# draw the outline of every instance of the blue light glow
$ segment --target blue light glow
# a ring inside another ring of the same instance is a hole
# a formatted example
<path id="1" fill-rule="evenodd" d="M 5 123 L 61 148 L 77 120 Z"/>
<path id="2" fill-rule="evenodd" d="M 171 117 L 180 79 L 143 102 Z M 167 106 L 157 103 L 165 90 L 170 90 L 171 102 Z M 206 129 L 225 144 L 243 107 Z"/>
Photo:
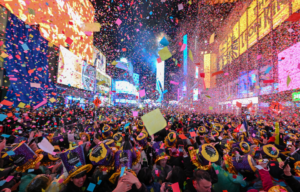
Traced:
<path id="1" fill-rule="evenodd" d="M 187 75 L 187 51 L 188 47 L 187 42 L 187 34 L 183 36 L 183 44 L 186 44 L 186 46 L 183 52 L 183 57 L 184 63 L 183 68 L 184 66 L 184 75 Z"/>

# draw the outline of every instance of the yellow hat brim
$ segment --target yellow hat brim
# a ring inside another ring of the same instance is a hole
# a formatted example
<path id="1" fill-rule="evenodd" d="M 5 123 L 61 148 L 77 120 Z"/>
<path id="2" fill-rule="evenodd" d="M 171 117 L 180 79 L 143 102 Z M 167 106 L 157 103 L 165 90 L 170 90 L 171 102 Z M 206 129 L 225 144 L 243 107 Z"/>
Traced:
<path id="1" fill-rule="evenodd" d="M 24 172 L 29 169 L 34 167 L 36 164 L 42 160 L 44 156 L 42 155 L 44 154 L 36 154 L 37 156 L 37 158 L 32 162 L 28 165 L 27 163 L 24 165 L 18 167 L 15 169 L 19 172 Z"/>
<path id="2" fill-rule="evenodd" d="M 156 159 L 155 162 L 156 163 L 161 160 L 164 159 L 166 159 L 166 156 L 168 161 L 170 158 L 170 156 L 166 155 L 163 156 L 161 156 Z"/>
<path id="3" fill-rule="evenodd" d="M 89 172 L 92 168 L 93 166 L 91 164 L 88 164 L 84 165 L 78 168 L 77 170 L 70 174 L 69 175 L 64 181 L 63 183 L 66 184 L 70 181 L 71 178 L 79 174 L 84 171 L 85 171 Z"/>

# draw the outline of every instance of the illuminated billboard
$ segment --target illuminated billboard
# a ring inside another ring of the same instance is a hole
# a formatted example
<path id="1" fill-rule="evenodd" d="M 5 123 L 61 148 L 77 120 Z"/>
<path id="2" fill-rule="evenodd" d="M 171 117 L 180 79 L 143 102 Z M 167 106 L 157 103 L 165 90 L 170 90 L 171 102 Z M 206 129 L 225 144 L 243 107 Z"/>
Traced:
<path id="1" fill-rule="evenodd" d="M 100 83 L 98 86 L 98 84 L 96 85 L 97 87 L 96 91 L 99 93 L 103 93 L 108 90 L 110 90 L 107 92 L 104 93 L 106 93 L 108 93 L 110 91 L 111 88 L 111 77 L 104 73 L 99 71 L 96 71 L 96 77 L 97 83 L 102 82 L 100 86 Z"/>
<path id="2" fill-rule="evenodd" d="M 196 65 L 195 70 L 195 78 L 198 79 L 199 75 L 199 69 Z"/>
<path id="3" fill-rule="evenodd" d="M 211 70 L 210 68 L 211 64 L 210 66 L 211 62 L 211 54 L 205 54 L 204 57 L 204 67 L 205 79 L 204 77 L 205 86 L 206 88 L 210 88 L 210 84 L 211 76 L 210 72 Z"/>
<path id="4" fill-rule="evenodd" d="M 40 34 L 51 43 L 58 46 L 62 44 L 65 48 L 69 44 L 69 49 L 71 52 L 85 60 L 90 64 L 92 64 L 93 42 L 93 34 L 86 34 L 80 27 L 85 23 L 93 23 L 95 11 L 89 0 L 67 0 L 69 1 L 59 0 L 48 1 L 42 0 L 25 0 L 27 1 L 19 0 L 0 0 L 0 4 L 7 8 L 11 12 L 29 25 L 34 25 L 39 24 Z"/>
<path id="5" fill-rule="evenodd" d="M 290 9 L 291 8 L 293 13 L 299 10 L 300 6 L 300 0 L 293 0 L 291 7 L 290 6 L 290 1 L 264 0 L 253 0 L 250 5 L 242 15 L 237 23 L 233 27 L 231 30 L 219 45 L 219 68 L 221 69 L 240 55 L 244 53 L 248 49 L 253 46 L 256 42 L 266 36 L 270 31 L 278 26 L 290 16 Z"/>
<path id="6" fill-rule="evenodd" d="M 139 87 L 139 75 L 137 73 L 133 73 L 133 79 L 134 83 L 137 88 Z"/>
<path id="7" fill-rule="evenodd" d="M 193 101 L 197 101 L 198 99 L 198 89 L 196 88 L 194 89 L 193 90 Z"/>
<path id="8" fill-rule="evenodd" d="M 60 46 L 60 51 L 58 67 L 58 79 L 57 81 L 58 83 L 74 87 L 76 88 L 83 89 L 90 91 L 94 91 L 95 79 L 95 70 L 93 66 L 89 65 L 64 47 Z"/>
<path id="9" fill-rule="evenodd" d="M 82 75 L 82 79 L 83 89 L 94 92 L 95 80 L 95 68 L 93 66 L 89 65 L 84 61 L 82 71 L 83 72 Z"/>
<path id="10" fill-rule="evenodd" d="M 61 46 L 60 47 L 60 52 L 58 68 L 58 75 L 57 82 L 61 84 L 68 85 L 76 88 L 83 89 L 82 78 L 82 70 L 83 60 L 82 60 L 67 49 Z"/>
<path id="11" fill-rule="evenodd" d="M 106 74 L 105 73 L 98 70 L 96 70 L 96 82 L 97 82 L 95 86 L 96 86 L 96 92 L 100 94 L 100 100 L 103 102 L 110 104 L 111 102 L 111 88 L 112 82 L 111 77 Z M 97 84 L 100 82 L 102 82 L 101 84 Z"/>
<path id="12" fill-rule="evenodd" d="M 139 91 L 138 93 L 137 90 L 135 86 L 127 81 L 116 81 L 116 93 L 124 93 L 138 96 L 139 95 Z"/>
<path id="13" fill-rule="evenodd" d="M 157 101 L 157 102 L 161 102 L 163 99 L 164 83 L 164 74 L 165 62 L 163 61 L 159 63 L 157 63 L 156 67 L 157 65 L 156 78 L 156 90 L 159 92 L 160 96 L 158 100 Z"/>
<path id="14" fill-rule="evenodd" d="M 300 49 L 300 41 L 292 46 L 283 51 L 278 54 L 278 75 L 279 91 L 284 91 L 288 90 L 297 89 L 300 87 L 300 67 L 299 69 L 300 57 L 299 53 Z M 288 83 L 288 78 L 290 79 L 290 83 Z"/>
<path id="15" fill-rule="evenodd" d="M 187 34 L 183 36 L 183 44 L 187 45 L 186 46 L 183 52 L 183 63 L 184 71 L 184 75 L 187 75 L 187 53 L 188 47 L 187 40 L 188 42 L 187 35 Z"/>
<path id="16" fill-rule="evenodd" d="M 106 58 L 97 48 L 93 47 L 93 65 L 97 68 L 95 69 L 101 72 L 106 73 Z"/>
<path id="17" fill-rule="evenodd" d="M 238 87 L 238 98 L 243 98 L 248 97 L 249 86 L 250 84 L 250 79 L 248 75 L 248 73 L 244 72 L 242 73 L 240 73 Z"/>

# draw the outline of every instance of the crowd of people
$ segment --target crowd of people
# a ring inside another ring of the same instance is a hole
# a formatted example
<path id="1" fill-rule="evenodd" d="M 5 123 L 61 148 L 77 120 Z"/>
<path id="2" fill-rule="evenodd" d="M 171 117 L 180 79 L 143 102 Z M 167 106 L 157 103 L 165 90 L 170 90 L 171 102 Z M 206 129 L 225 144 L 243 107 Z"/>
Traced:
<path id="1" fill-rule="evenodd" d="M 1 156 L 0 161 L 0 191 L 41 192 L 82 192 L 86 191 L 103 192 L 122 192 L 126 191 L 135 192 L 235 192 L 300 192 L 300 171 L 299 132 L 297 119 L 292 118 L 288 121 L 278 118 L 272 118 L 268 116 L 250 116 L 246 117 L 229 114 L 205 114 L 168 108 L 161 111 L 167 123 L 166 127 L 153 135 L 149 135 L 141 117 L 149 111 L 141 110 L 135 118 L 132 114 L 133 108 L 113 107 L 86 108 L 72 107 L 45 108 L 41 110 L 22 109 L 4 110 L 3 113 L 12 114 L 2 121 L 4 127 L 0 139 Z"/>

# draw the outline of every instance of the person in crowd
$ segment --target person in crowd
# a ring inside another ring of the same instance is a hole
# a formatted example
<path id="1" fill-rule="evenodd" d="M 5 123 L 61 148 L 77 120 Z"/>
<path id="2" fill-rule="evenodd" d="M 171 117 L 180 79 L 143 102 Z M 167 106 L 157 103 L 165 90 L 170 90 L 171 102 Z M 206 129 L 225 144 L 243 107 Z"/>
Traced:
<path id="1" fill-rule="evenodd" d="M 146 167 L 142 168 L 139 172 L 137 176 L 140 182 L 142 182 L 146 186 L 148 191 L 155 192 L 160 192 L 160 189 L 161 185 L 157 182 L 154 181 L 154 177 L 152 175 L 152 171 L 149 167 Z"/>
<path id="2" fill-rule="evenodd" d="M 155 148 L 156 157 L 155 164 L 153 167 L 152 174 L 154 178 L 154 181 L 158 182 L 161 184 L 165 181 L 168 175 L 168 174 L 172 169 L 172 167 L 171 166 L 167 164 L 168 159 L 171 157 L 166 154 L 166 151 L 164 147 L 163 149 L 164 143 L 160 142 L 156 142 L 153 146 L 154 150 Z"/>
<path id="3" fill-rule="evenodd" d="M 214 192 L 213 188 L 212 187 L 212 181 L 209 173 L 203 170 L 196 170 L 194 173 L 193 179 L 191 180 L 192 179 L 187 180 L 187 188 L 186 192 L 194 192 L 192 191 L 201 192 Z"/>
<path id="4" fill-rule="evenodd" d="M 1 134 L 0 149 L 1 153 L 0 164 L 0 191 L 43 191 L 47 192 L 62 191 L 92 191 L 117 192 L 121 191 L 138 192 L 164 192 L 178 190 L 182 192 L 224 192 L 268 191 L 293 192 L 300 191 L 300 165 L 299 138 L 300 134 L 297 120 L 278 119 L 268 116 L 256 116 L 247 120 L 243 117 L 230 114 L 203 114 L 187 111 L 180 111 L 165 109 L 160 109 L 168 124 L 163 129 L 153 135 L 149 135 L 148 131 L 141 118 L 144 113 L 140 112 L 138 117 L 133 118 L 129 115 L 131 111 L 136 109 L 129 107 L 110 107 L 94 108 L 88 107 L 84 109 L 77 106 L 71 108 L 61 107 L 56 109 L 46 108 L 40 111 L 28 109 L 22 109 L 15 118 L 10 118 L 3 121 L 13 129 Z M 17 113 L 15 109 L 10 112 Z"/>

